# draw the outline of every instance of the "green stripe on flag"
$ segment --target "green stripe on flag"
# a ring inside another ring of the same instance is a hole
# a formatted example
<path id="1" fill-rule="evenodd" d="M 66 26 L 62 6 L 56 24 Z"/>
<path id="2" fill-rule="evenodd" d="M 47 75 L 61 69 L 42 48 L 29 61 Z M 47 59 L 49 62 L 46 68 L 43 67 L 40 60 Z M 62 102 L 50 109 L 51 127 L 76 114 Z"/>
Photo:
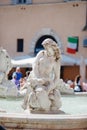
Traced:
<path id="1" fill-rule="evenodd" d="M 68 42 L 72 43 L 76 43 L 74 44 L 78 43 L 78 38 L 72 37 L 68 37 Z"/>

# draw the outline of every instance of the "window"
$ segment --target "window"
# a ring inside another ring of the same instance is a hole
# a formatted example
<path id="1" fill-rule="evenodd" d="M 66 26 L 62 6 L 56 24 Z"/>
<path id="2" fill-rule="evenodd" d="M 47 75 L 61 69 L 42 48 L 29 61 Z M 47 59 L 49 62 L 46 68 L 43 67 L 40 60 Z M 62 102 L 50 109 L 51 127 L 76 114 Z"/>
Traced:
<path id="1" fill-rule="evenodd" d="M 24 43 L 24 39 L 17 39 L 17 52 L 23 52 L 23 51 L 24 47 L 23 49 Z"/>
<path id="2" fill-rule="evenodd" d="M 26 3 L 27 0 L 18 0 L 18 4 L 22 4 Z"/>
<path id="3" fill-rule="evenodd" d="M 32 0 L 12 0 L 12 4 L 32 4 Z"/>
<path id="4" fill-rule="evenodd" d="M 44 49 L 42 45 L 42 43 L 46 38 L 50 38 L 56 42 L 57 43 L 54 37 L 50 35 L 43 35 L 43 36 L 39 38 L 37 42 L 35 47 L 34 54 L 36 55 L 39 51 Z"/>
<path id="5" fill-rule="evenodd" d="M 87 47 L 87 39 L 86 37 L 83 41 L 83 47 Z"/>

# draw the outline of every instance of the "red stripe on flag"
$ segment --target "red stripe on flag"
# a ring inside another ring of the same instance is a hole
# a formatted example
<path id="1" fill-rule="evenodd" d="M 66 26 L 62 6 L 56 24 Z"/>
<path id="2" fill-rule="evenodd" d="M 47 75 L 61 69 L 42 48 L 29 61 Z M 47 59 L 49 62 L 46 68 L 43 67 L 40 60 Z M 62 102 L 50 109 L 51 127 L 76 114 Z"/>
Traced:
<path id="1" fill-rule="evenodd" d="M 73 54 L 77 53 L 76 52 L 76 50 L 75 49 L 67 48 L 67 52 Z"/>

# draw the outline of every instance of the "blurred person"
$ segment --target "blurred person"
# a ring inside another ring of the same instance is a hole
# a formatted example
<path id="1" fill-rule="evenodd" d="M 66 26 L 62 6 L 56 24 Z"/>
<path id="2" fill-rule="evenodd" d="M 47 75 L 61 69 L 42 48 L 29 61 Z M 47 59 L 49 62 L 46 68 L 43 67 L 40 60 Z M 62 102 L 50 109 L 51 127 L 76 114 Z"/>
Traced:
<path id="1" fill-rule="evenodd" d="M 17 75 L 16 79 L 19 80 L 23 77 L 20 67 L 17 67 L 15 73 L 14 71 L 13 75 L 16 74 Z"/>
<path id="2" fill-rule="evenodd" d="M 74 84 L 72 80 L 68 80 L 67 83 L 68 84 L 70 85 L 70 88 L 74 88 Z"/>
<path id="3" fill-rule="evenodd" d="M 77 75 L 75 78 L 75 83 L 74 81 L 75 87 L 74 88 L 74 92 L 80 92 L 84 91 L 83 88 L 83 83 L 81 75 Z"/>
<path id="4" fill-rule="evenodd" d="M 83 91 L 86 92 L 87 92 L 87 83 L 83 82 Z"/>
<path id="5" fill-rule="evenodd" d="M 15 72 L 12 76 L 12 80 L 11 80 L 17 87 L 19 90 L 20 84 L 19 80 L 17 80 L 17 76 Z"/>
<path id="6" fill-rule="evenodd" d="M 26 77 L 22 78 L 19 80 L 20 84 L 20 89 L 25 85 L 26 81 Z"/>

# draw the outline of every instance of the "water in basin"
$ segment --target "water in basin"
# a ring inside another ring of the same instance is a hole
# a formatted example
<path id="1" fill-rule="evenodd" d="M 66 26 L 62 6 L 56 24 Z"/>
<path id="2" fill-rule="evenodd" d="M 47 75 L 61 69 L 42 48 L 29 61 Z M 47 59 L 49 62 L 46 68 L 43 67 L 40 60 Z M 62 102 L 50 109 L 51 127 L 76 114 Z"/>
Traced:
<path id="1" fill-rule="evenodd" d="M 61 100 L 62 98 L 62 108 L 61 106 L 60 110 L 68 114 L 76 114 L 74 115 L 83 114 L 87 114 L 87 95 L 80 96 L 72 95 L 62 95 Z M 23 102 L 23 98 L 11 98 L 13 99 L 9 98 L 5 99 L 6 98 L 0 98 L 0 112 L 15 113 L 24 113 L 24 111 L 21 106 Z"/>

